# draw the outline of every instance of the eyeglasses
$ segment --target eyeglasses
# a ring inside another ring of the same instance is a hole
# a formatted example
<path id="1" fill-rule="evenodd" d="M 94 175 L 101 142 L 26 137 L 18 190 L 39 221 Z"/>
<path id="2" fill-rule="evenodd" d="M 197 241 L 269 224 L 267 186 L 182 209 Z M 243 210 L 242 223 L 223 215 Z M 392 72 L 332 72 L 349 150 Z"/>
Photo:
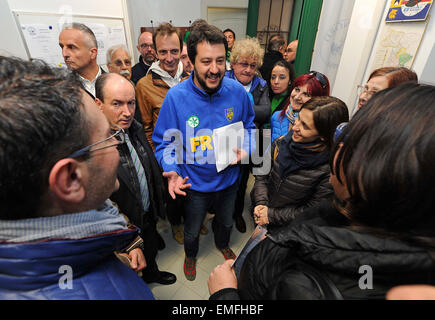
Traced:
<path id="1" fill-rule="evenodd" d="M 244 68 L 247 68 L 248 66 L 252 68 L 252 69 L 256 69 L 257 68 L 257 64 L 249 64 L 245 62 L 238 62 L 238 64 Z"/>
<path id="2" fill-rule="evenodd" d="M 100 141 L 94 143 L 86 147 L 80 149 L 76 151 L 67 157 L 68 158 L 77 158 L 98 150 L 100 150 L 119 145 L 125 142 L 125 130 L 120 127 L 115 125 L 115 126 L 118 130 L 110 136 L 107 138 Z M 104 142 L 112 140 L 112 139 L 116 139 L 116 143 L 114 143 L 96 148 L 91 150 L 91 148 L 97 145 L 104 143 Z"/>
<path id="3" fill-rule="evenodd" d="M 144 49 L 148 48 L 153 49 L 153 44 L 148 44 L 144 43 L 139 46 L 143 49 Z"/>
<path id="4" fill-rule="evenodd" d="M 327 84 L 327 81 L 324 75 L 321 73 L 315 71 L 311 71 L 310 70 L 309 75 L 313 75 L 317 78 L 316 79 L 321 85 L 323 89 L 326 88 Z"/>
<path id="5" fill-rule="evenodd" d="M 366 85 L 359 85 L 357 86 L 358 90 L 358 95 L 361 95 L 362 93 L 366 93 L 367 95 L 372 96 L 378 92 L 377 90 L 369 90 L 368 86 Z"/>

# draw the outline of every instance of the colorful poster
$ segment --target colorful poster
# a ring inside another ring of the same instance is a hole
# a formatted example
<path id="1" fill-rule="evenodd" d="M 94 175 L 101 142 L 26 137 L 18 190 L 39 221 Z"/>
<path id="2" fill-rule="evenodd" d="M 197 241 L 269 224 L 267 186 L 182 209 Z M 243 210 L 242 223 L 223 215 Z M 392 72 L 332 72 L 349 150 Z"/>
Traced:
<path id="1" fill-rule="evenodd" d="M 426 22 L 420 23 L 405 22 L 398 24 L 388 24 L 382 29 L 379 41 L 378 40 L 374 50 L 374 59 L 370 68 L 372 70 L 383 67 L 404 67 L 411 68 L 426 28 Z"/>
<path id="2" fill-rule="evenodd" d="M 386 22 L 422 21 L 426 20 L 428 14 L 432 4 L 433 0 L 392 0 L 386 19 Z"/>

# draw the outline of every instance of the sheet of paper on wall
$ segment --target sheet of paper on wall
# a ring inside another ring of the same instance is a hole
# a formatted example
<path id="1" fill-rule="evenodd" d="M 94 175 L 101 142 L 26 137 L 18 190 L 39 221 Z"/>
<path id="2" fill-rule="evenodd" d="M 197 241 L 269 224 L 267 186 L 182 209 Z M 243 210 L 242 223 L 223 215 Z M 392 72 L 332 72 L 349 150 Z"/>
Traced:
<path id="1" fill-rule="evenodd" d="M 236 148 L 241 149 L 243 145 L 244 139 L 244 127 L 242 121 L 219 128 L 213 130 L 214 152 L 216 163 L 217 172 L 221 172 L 231 164 L 236 158 L 236 152 L 232 149 Z"/>
<path id="2" fill-rule="evenodd" d="M 59 66 L 59 63 L 63 60 L 60 49 L 58 43 L 58 34 L 51 25 L 45 24 L 25 24 L 21 26 L 22 30 L 30 55 L 32 59 L 41 59 L 50 64 L 54 66 Z"/>

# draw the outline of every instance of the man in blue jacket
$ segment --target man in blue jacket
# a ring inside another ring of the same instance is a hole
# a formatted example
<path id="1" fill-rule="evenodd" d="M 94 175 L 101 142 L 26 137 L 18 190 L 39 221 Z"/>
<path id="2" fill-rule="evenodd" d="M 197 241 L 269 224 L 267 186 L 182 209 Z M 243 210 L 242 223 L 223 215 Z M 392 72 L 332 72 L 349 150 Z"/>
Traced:
<path id="1" fill-rule="evenodd" d="M 154 299 L 151 291 L 135 272 L 143 268 L 145 264 L 142 252 L 137 246 L 141 241 L 137 238 L 138 228 L 129 226 L 116 207 L 107 199 L 119 186 L 117 175 L 119 156 L 116 146 L 124 141 L 124 131 L 120 129 L 112 135 L 109 123 L 97 107 L 92 97 L 83 88 L 78 76 L 65 70 L 51 68 L 41 61 L 26 62 L 13 58 L 0 57 L 0 269 L 0 299 Z M 113 254 L 126 251 L 124 258 L 130 261 L 130 269 Z"/>
<path id="2" fill-rule="evenodd" d="M 215 210 L 215 218 L 214 237 L 216 246 L 222 253 L 226 259 L 232 259 L 236 256 L 229 247 L 229 242 L 232 225 L 232 214 L 237 193 L 240 170 L 238 163 L 247 158 L 255 147 L 254 134 L 250 131 L 255 128 L 252 103 L 242 85 L 236 81 L 224 77 L 225 73 L 227 44 L 224 34 L 217 28 L 203 22 L 195 24 L 188 38 L 188 55 L 194 66 L 194 70 L 189 79 L 170 89 L 165 97 L 153 135 L 153 141 L 156 148 L 156 157 L 163 169 L 163 175 L 168 178 L 169 192 L 173 199 L 178 195 L 186 196 L 185 207 L 184 247 L 185 251 L 184 273 L 187 279 L 193 281 L 196 276 L 196 258 L 199 248 L 199 233 L 206 213 L 212 206 Z M 243 147 L 229 151 L 235 152 L 236 158 L 229 167 L 218 173 L 215 156 L 215 141 L 213 141 L 213 130 L 242 121 L 245 130 Z"/>

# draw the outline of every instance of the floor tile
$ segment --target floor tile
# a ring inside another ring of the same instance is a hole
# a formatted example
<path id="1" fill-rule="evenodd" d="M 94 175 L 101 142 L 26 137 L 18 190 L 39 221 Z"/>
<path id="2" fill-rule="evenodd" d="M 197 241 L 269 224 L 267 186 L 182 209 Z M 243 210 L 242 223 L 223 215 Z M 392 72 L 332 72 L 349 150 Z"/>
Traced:
<path id="1" fill-rule="evenodd" d="M 179 244 L 173 239 L 170 224 L 166 221 L 159 221 L 158 225 L 158 229 L 166 244 L 166 248 L 158 253 L 156 260 L 160 270 L 170 272 L 175 274 L 177 278 L 176 283 L 168 286 L 164 285 L 154 284 L 149 285 L 157 300 L 207 300 L 209 297 L 207 281 L 210 274 L 216 266 L 225 262 L 224 257 L 214 244 L 214 238 L 211 226 L 211 220 L 213 215 L 208 214 L 205 223 L 210 232 L 206 235 L 201 235 L 197 259 L 197 275 L 195 281 L 189 281 L 185 278 L 184 271 L 184 246 Z M 247 225 L 247 232 L 241 233 L 234 227 L 230 240 L 230 246 L 235 253 L 239 254 L 254 229 L 254 224 L 250 215 L 250 199 L 249 194 L 253 186 L 254 180 L 251 174 L 248 184 L 245 199 L 245 204 L 243 216 Z"/>
<path id="2" fill-rule="evenodd" d="M 190 288 L 186 286 L 183 286 L 179 288 L 171 300 L 204 300 L 203 296 L 199 295 L 194 291 Z"/>

